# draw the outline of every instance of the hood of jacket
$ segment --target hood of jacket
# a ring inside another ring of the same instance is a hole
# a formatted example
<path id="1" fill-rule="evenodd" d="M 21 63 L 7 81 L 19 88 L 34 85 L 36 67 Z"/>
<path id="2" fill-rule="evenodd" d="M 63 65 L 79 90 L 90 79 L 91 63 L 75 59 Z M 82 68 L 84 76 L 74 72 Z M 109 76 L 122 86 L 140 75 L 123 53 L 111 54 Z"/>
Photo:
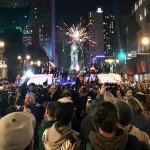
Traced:
<path id="1" fill-rule="evenodd" d="M 89 140 L 92 145 L 93 146 L 95 150 L 123 150 L 127 147 L 126 146 L 128 139 L 128 133 L 125 131 L 121 129 L 117 129 L 115 136 L 111 138 L 107 138 L 103 136 L 98 133 L 91 131 L 89 136 Z"/>
<path id="2" fill-rule="evenodd" d="M 43 139 L 44 145 L 46 149 L 47 150 L 55 150 L 61 147 L 65 142 L 69 140 L 72 144 L 76 142 L 77 141 L 79 141 L 77 133 L 68 126 L 69 127 L 64 126 L 66 127 L 58 127 L 57 124 L 58 123 L 54 123 L 52 127 L 48 129 L 46 129 L 43 135 Z"/>

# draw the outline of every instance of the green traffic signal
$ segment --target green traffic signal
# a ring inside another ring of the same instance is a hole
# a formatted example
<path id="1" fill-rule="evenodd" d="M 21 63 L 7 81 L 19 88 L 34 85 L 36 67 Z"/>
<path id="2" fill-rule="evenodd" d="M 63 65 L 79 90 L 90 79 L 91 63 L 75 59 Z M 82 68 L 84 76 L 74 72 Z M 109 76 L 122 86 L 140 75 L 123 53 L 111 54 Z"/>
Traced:
<path id="1" fill-rule="evenodd" d="M 121 50 L 118 54 L 118 56 L 117 56 L 119 60 L 125 60 L 126 58 L 126 53 L 125 52 Z"/>

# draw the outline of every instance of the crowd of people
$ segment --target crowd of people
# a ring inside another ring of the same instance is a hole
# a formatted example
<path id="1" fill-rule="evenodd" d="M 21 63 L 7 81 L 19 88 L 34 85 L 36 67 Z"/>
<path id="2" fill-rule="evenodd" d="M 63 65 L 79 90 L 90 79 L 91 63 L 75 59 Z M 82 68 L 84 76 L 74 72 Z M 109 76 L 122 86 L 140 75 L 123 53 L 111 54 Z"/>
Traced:
<path id="1" fill-rule="evenodd" d="M 15 84 L 9 84 L 1 85 L 0 98 L 0 150 L 76 150 L 146 150 L 150 149 L 150 82 L 148 81 L 132 83 L 134 82 L 125 83 L 121 82 L 117 84 L 105 84 L 99 84 L 96 82 L 86 83 L 83 76 L 77 76 L 75 85 L 61 85 L 57 83 L 49 85 L 37 85 L 30 83 L 27 87 L 27 82 L 25 82 L 20 86 L 15 86 Z"/>

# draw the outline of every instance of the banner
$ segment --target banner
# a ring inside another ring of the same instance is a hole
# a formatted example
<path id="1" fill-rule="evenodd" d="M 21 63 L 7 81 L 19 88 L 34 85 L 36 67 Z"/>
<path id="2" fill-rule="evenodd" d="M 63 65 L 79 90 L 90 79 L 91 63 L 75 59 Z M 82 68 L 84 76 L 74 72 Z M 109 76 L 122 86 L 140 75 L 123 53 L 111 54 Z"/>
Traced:
<path id="1" fill-rule="evenodd" d="M 134 73 L 133 67 L 130 65 L 126 65 L 126 74 L 129 75 L 133 75 Z"/>
<path id="2" fill-rule="evenodd" d="M 147 72 L 147 64 L 145 60 L 144 60 L 142 61 L 141 62 L 141 72 L 143 73 Z"/>
<path id="3" fill-rule="evenodd" d="M 141 61 L 137 62 L 137 73 L 142 73 L 142 71 L 141 62 L 139 62 Z"/>

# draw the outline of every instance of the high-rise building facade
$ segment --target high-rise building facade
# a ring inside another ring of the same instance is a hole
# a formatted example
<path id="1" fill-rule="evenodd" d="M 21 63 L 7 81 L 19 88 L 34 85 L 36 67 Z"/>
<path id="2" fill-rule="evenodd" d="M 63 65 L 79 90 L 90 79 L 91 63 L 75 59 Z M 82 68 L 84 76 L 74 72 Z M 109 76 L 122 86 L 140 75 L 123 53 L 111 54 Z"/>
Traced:
<path id="1" fill-rule="evenodd" d="M 92 41 L 96 43 L 97 44 L 89 43 L 89 63 L 91 63 L 96 56 L 99 55 L 104 55 L 104 33 L 103 18 L 103 12 L 102 10 L 98 12 L 96 11 L 89 12 L 89 22 L 90 24 L 88 29 L 89 33 L 89 35 Z"/>
<path id="2" fill-rule="evenodd" d="M 36 49 L 39 47 L 43 49 L 46 53 L 50 60 L 52 60 L 56 62 L 57 61 L 55 52 L 55 0 L 20 0 L 4 0 L 6 1 L 0 0 L 0 7 L 14 9 L 17 11 L 20 9 L 24 10 L 25 8 L 28 12 L 28 14 L 24 16 L 27 21 L 25 22 L 24 23 L 24 29 L 22 29 L 23 33 L 23 40 L 25 48 L 26 49 L 32 45 L 34 47 L 36 47 Z M 14 24 L 16 23 L 16 19 L 15 17 L 13 21 L 12 19 L 12 24 Z M 16 17 L 19 18 L 19 15 Z M 2 10 L 1 8 L 0 12 Z M 30 34 L 29 32 L 30 29 Z"/>
<path id="3" fill-rule="evenodd" d="M 95 42 L 95 44 L 91 43 L 89 43 L 89 51 L 90 57 L 89 59 L 92 63 L 93 58 L 94 58 L 99 55 L 110 56 L 114 56 L 115 48 L 115 16 L 111 14 L 103 12 L 102 8 L 99 8 L 95 11 L 89 12 L 89 22 L 90 24 L 88 30 L 89 28 L 89 34 L 91 38 L 91 40 Z"/>
<path id="4" fill-rule="evenodd" d="M 34 41 L 33 44 L 35 44 L 37 48 L 38 47 L 40 46 L 46 53 L 50 60 L 57 64 L 56 54 L 55 47 L 55 0 L 42 0 L 44 1 L 36 0 L 29 0 L 28 3 L 28 5 L 31 10 L 28 22 L 27 24 L 31 25 L 33 29 L 33 40 L 36 39 L 35 43 Z"/>
<path id="5" fill-rule="evenodd" d="M 116 45 L 115 41 L 116 43 L 115 38 L 115 16 L 111 14 L 104 14 L 103 19 L 104 17 L 103 21 L 104 35 L 104 52 L 105 56 L 114 56 L 115 50 L 115 43 Z"/>
<path id="6" fill-rule="evenodd" d="M 0 19 L 1 17 L 0 26 L 0 38 L 2 39 L 6 39 L 6 47 L 5 45 L 8 64 L 9 62 L 8 67 L 11 69 L 10 74 L 15 76 L 15 66 L 13 65 L 18 65 L 17 59 L 16 59 L 18 55 L 23 55 L 30 54 L 32 59 L 37 59 L 46 60 L 46 61 L 50 60 L 57 64 L 57 61 L 55 53 L 55 0 L 0 0 Z"/>
<path id="7" fill-rule="evenodd" d="M 131 57 L 130 60 L 127 60 L 126 71 L 127 74 L 129 79 L 132 80 L 140 80 L 150 79 L 150 69 L 148 63 L 149 65 L 150 60 L 149 56 L 150 50 L 150 29 L 150 0 L 135 0 L 133 1 L 126 1 L 125 8 L 125 14 L 123 14 L 123 19 L 122 17 L 123 22 L 122 26 L 122 30 L 124 30 L 125 40 L 125 48 L 128 54 L 136 53 L 137 57 Z"/>

